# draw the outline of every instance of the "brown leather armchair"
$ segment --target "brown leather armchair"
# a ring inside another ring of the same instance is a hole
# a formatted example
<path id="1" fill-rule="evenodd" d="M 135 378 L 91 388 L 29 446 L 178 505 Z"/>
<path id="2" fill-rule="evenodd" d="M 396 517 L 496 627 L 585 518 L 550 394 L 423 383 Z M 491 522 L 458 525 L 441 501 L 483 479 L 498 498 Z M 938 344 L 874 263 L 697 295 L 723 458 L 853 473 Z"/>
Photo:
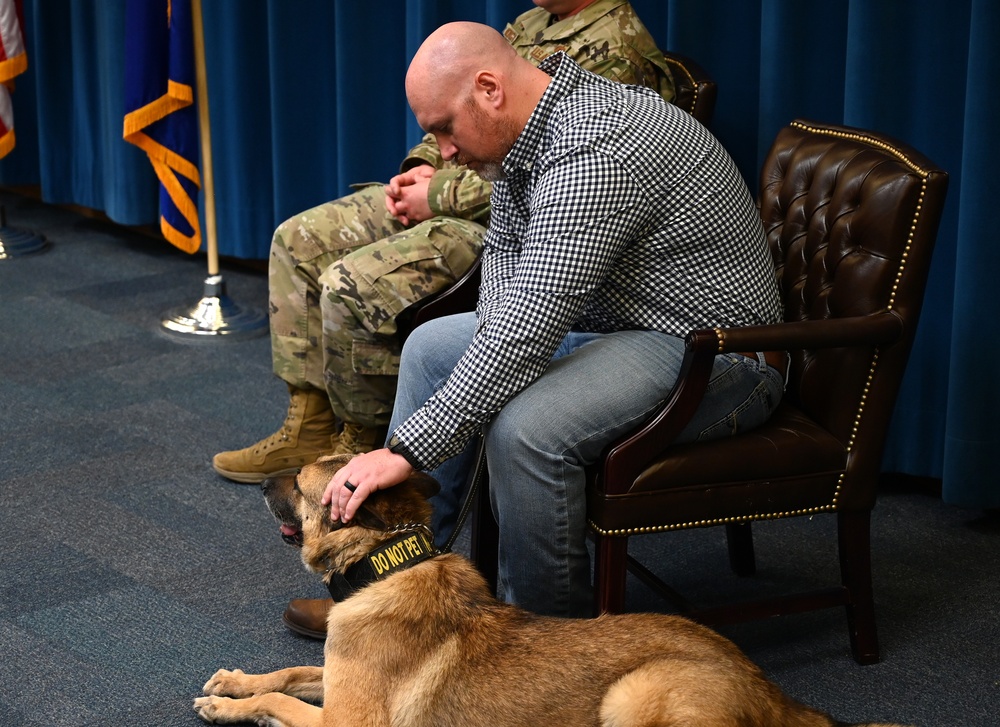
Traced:
<path id="1" fill-rule="evenodd" d="M 611 446 L 588 474 L 588 518 L 595 537 L 595 609 L 613 612 L 623 609 L 626 567 L 669 597 L 673 592 L 626 553 L 632 535 L 726 525 L 732 568 L 745 576 L 755 571 L 750 523 L 771 519 L 829 513 L 837 516 L 841 583 L 825 590 L 703 610 L 690 609 L 693 618 L 715 625 L 831 606 L 846 607 L 853 655 L 860 664 L 879 661 L 871 574 L 870 525 L 884 441 L 914 335 L 947 185 L 947 175 L 915 150 L 879 133 L 797 120 L 779 133 L 762 168 L 759 205 L 775 263 L 785 309 L 784 324 L 691 332 L 680 379 L 661 411 L 639 430 Z M 715 354 L 726 352 L 787 350 L 791 357 L 786 394 L 768 424 L 724 440 L 670 446 L 695 409 L 704 390 Z"/>

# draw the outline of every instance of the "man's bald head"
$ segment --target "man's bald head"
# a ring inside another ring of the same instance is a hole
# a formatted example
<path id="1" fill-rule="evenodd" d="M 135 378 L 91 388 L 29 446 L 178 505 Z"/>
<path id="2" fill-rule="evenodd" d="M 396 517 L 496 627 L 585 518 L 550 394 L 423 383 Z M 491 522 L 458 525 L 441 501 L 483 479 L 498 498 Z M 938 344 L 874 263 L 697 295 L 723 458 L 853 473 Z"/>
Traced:
<path id="1" fill-rule="evenodd" d="M 438 28 L 421 45 L 410 64 L 406 79 L 406 91 L 411 103 L 424 101 L 426 95 L 438 92 L 462 96 L 470 92 L 477 71 L 487 70 L 503 75 L 508 75 L 512 66 L 523 62 L 503 36 L 489 26 L 468 22 L 453 22 Z"/>
<path id="2" fill-rule="evenodd" d="M 487 179 L 502 178 L 500 164 L 512 147 L 551 80 L 548 75 L 520 57 L 500 34 L 488 26 L 466 22 L 445 24 L 429 36 L 420 47 L 411 62 L 406 78 L 406 90 L 409 103 L 421 127 L 436 136 L 445 160 L 454 158 L 476 170 Z"/>

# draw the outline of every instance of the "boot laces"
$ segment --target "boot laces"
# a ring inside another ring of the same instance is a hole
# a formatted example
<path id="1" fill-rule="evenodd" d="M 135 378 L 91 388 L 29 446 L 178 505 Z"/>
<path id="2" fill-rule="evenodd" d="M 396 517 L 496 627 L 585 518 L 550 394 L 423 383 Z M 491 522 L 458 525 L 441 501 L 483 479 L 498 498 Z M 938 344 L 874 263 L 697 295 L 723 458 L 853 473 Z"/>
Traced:
<path id="1" fill-rule="evenodd" d="M 279 430 L 257 443 L 254 449 L 255 453 L 265 452 L 269 449 L 289 440 L 293 427 L 292 423 L 296 417 L 292 408 L 290 408 L 285 420 Z"/>

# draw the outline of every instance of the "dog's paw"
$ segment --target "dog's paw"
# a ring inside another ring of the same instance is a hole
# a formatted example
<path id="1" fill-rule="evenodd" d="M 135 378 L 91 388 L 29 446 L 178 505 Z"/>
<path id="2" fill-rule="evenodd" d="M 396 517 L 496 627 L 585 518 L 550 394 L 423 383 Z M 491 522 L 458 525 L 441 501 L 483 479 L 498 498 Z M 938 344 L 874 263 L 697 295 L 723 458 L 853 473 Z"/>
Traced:
<path id="1" fill-rule="evenodd" d="M 253 676 L 245 674 L 241 669 L 232 670 L 220 669 L 207 681 L 202 690 L 204 694 L 209 695 L 243 698 L 253 695 L 252 682 Z"/>
<path id="2" fill-rule="evenodd" d="M 201 719 L 209 723 L 225 723 L 245 721 L 245 716 L 235 708 L 236 700 L 224 697 L 208 696 L 194 699 L 194 710 Z"/>

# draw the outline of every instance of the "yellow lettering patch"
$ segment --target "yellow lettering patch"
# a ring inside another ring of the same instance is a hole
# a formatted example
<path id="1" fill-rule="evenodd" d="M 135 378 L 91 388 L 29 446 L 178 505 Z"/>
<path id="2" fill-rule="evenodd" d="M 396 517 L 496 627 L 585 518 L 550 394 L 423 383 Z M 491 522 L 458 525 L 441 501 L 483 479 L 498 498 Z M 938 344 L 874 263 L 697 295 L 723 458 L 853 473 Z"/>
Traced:
<path id="1" fill-rule="evenodd" d="M 373 571 L 379 579 L 393 572 L 410 566 L 432 555 L 433 549 L 426 537 L 421 533 L 411 533 L 392 540 L 367 555 Z"/>

